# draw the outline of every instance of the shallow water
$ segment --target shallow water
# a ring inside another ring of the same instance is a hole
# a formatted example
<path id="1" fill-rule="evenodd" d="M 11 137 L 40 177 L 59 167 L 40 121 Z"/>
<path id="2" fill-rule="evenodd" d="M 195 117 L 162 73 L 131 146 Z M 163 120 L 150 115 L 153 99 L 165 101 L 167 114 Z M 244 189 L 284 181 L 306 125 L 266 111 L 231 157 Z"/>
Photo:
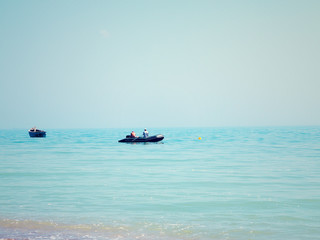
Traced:
<path id="1" fill-rule="evenodd" d="M 164 134 L 165 138 L 161 143 L 143 143 L 129 144 L 116 142 L 133 129 L 47 129 L 47 138 L 29 138 L 27 130 L 0 130 L 0 238 L 27 239 L 201 239 L 282 239 L 320 239 L 320 127 L 262 127 L 260 128 L 234 128 L 148 129 L 150 134 Z"/>

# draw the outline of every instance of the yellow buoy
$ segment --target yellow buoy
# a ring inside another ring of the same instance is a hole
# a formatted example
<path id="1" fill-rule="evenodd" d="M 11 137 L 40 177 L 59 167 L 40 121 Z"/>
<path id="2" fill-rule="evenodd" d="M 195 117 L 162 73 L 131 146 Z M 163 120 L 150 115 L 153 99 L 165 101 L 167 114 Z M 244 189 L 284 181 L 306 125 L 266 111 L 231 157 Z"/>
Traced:
<path id="1" fill-rule="evenodd" d="M 201 140 L 201 137 L 198 137 L 199 140 Z"/>

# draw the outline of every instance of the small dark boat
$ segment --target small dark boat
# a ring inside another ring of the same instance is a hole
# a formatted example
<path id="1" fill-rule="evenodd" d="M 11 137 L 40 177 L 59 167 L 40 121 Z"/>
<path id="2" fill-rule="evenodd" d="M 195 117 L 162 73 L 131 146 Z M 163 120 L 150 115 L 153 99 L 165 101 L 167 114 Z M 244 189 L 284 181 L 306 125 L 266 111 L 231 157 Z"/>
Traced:
<path id="1" fill-rule="evenodd" d="M 118 142 L 132 143 L 135 142 L 158 142 L 164 139 L 164 136 L 160 134 L 156 135 L 147 137 L 132 137 L 131 135 L 127 135 L 126 138 L 119 140 Z"/>
<path id="2" fill-rule="evenodd" d="M 29 136 L 32 137 L 46 137 L 46 131 L 38 129 L 37 130 L 35 126 L 34 128 L 32 128 L 27 132 L 29 132 Z"/>

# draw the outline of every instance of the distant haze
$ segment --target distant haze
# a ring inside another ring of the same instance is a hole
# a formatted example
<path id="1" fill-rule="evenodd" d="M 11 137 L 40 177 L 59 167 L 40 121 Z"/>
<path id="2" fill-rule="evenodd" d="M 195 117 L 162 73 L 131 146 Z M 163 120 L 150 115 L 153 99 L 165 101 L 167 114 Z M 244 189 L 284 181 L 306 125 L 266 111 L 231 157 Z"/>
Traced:
<path id="1" fill-rule="evenodd" d="M 320 1 L 178 1 L 130 1 L 20 1 L 0 1 L 0 128 L 62 128 L 157 127 L 173 127 L 299 125 L 320 125 Z"/>

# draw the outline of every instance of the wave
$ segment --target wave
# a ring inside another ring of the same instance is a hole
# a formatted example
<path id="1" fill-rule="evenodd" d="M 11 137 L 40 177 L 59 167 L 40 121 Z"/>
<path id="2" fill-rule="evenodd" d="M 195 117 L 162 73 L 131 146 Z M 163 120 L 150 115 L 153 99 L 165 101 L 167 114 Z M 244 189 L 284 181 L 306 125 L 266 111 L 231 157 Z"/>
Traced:
<path id="1" fill-rule="evenodd" d="M 0 219 L 0 240 L 22 240 L 29 239 L 27 240 L 44 239 L 56 240 L 69 239 L 118 239 L 125 240 L 138 239 L 145 240 L 149 239 L 160 240 L 180 240 L 196 239 L 190 227 L 179 224 L 174 224 L 164 225 L 145 222 L 129 226 L 129 225 L 114 223 L 109 225 L 101 224 L 67 224 L 50 221 L 20 220 L 4 219 Z"/>

